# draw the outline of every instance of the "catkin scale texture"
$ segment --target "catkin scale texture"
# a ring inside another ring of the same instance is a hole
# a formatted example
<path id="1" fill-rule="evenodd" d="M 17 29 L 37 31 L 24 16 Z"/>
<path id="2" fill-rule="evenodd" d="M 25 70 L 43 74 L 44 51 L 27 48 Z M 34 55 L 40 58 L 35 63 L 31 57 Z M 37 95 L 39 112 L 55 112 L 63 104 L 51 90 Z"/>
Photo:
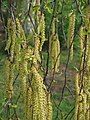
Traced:
<path id="1" fill-rule="evenodd" d="M 71 13 L 69 17 L 69 25 L 67 39 L 67 46 L 69 50 L 70 48 L 70 60 L 74 59 L 73 58 L 73 42 L 74 36 L 75 22 L 75 13 Z"/>

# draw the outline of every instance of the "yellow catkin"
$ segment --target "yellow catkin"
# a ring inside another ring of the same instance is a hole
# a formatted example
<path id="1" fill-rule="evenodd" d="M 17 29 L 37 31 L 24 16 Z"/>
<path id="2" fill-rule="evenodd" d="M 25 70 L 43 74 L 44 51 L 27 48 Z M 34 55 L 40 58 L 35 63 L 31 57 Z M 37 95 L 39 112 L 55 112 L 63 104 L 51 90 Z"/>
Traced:
<path id="1" fill-rule="evenodd" d="M 27 102 L 26 95 L 27 97 L 27 78 L 28 72 L 27 68 L 28 64 L 27 63 L 27 59 L 25 59 L 25 50 L 23 50 L 21 54 L 22 57 L 20 62 L 19 69 L 19 73 L 20 87 L 20 91 L 22 95 L 23 104 L 23 108 L 24 120 L 26 117 L 26 109 L 27 109 L 29 108 L 26 108 Z"/>
<path id="2" fill-rule="evenodd" d="M 20 41 L 17 41 L 21 43 L 27 40 L 26 39 L 25 33 L 23 29 L 21 24 L 20 23 L 19 19 L 17 18 L 16 17 L 16 21 L 17 33 L 18 37 L 22 38 L 21 39 Z"/>
<path id="3" fill-rule="evenodd" d="M 19 50 L 18 52 L 16 48 L 15 50 L 17 51 L 15 51 L 16 55 L 16 60 L 18 64 L 19 61 L 20 65 L 20 69 L 19 67 L 20 71 L 19 70 L 20 74 L 19 73 L 20 77 L 22 86 L 22 90 L 24 95 L 26 94 L 26 80 L 28 72 L 27 67 L 27 60 L 28 62 L 27 55 L 28 57 L 27 52 L 26 39 L 24 31 L 18 19 L 16 19 L 17 34 L 17 38 L 16 41 L 17 39 L 16 43 L 17 47 Z M 22 45 L 22 50 L 21 48 Z"/>
<path id="4" fill-rule="evenodd" d="M 41 62 L 41 60 L 39 48 L 40 44 L 40 40 L 38 36 L 39 35 L 35 35 L 35 43 L 34 54 L 38 62 Z"/>
<path id="5" fill-rule="evenodd" d="M 16 42 L 15 47 L 15 54 L 16 52 L 15 57 L 15 61 L 16 69 L 19 70 L 19 64 L 21 55 L 20 57 L 20 55 L 21 45 Z M 17 40 L 17 39 L 16 38 L 16 40 Z"/>
<path id="6" fill-rule="evenodd" d="M 84 106 L 86 105 L 82 103 L 84 103 L 83 94 L 83 88 L 80 93 L 80 81 L 81 83 L 79 73 L 77 73 L 76 76 L 76 82 L 75 80 L 76 85 L 75 83 L 76 89 L 76 105 L 75 109 L 76 107 L 75 112 L 75 120 L 85 120 L 84 117 Z"/>
<path id="7" fill-rule="evenodd" d="M 70 60 L 74 59 L 73 58 L 73 42 L 74 36 L 75 22 L 75 13 L 73 11 L 71 14 L 70 12 L 69 19 L 69 26 L 68 31 L 67 42 L 67 46 L 70 50 Z"/>
<path id="8" fill-rule="evenodd" d="M 15 47 L 16 33 L 16 28 L 15 21 L 11 20 L 13 19 L 12 18 L 8 19 L 7 30 L 8 28 L 8 39 L 5 50 L 7 50 L 8 54 L 10 54 L 10 55 L 6 60 L 6 65 L 5 63 L 6 67 L 6 71 L 5 69 L 6 73 L 6 90 L 8 99 L 11 99 L 13 94 L 13 86 L 14 72 L 14 62 L 13 64 L 14 58 Z"/>
<path id="9" fill-rule="evenodd" d="M 52 120 L 52 105 L 50 95 L 50 93 L 47 93 L 47 120 Z"/>
<path id="10" fill-rule="evenodd" d="M 88 30 L 90 30 L 90 5 L 89 5 L 85 8 L 84 12 L 84 16 L 85 28 Z"/>
<path id="11" fill-rule="evenodd" d="M 40 53 L 41 49 L 42 51 L 42 46 L 45 40 L 45 27 L 44 14 L 41 15 L 41 13 L 38 17 L 37 15 L 37 23 L 38 25 L 37 30 L 37 34 L 35 36 L 35 48 L 34 52 L 36 57 L 39 62 L 41 62 Z"/>
<path id="12" fill-rule="evenodd" d="M 24 31 L 18 19 L 17 18 L 14 20 L 11 19 L 11 17 L 8 21 L 7 27 L 8 29 L 8 42 L 7 40 L 6 48 L 5 48 L 8 52 L 10 55 L 10 59 L 12 62 L 15 58 L 16 65 L 18 69 L 19 66 L 20 56 L 21 44 L 24 48 L 24 44 L 26 39 Z"/>
<path id="13" fill-rule="evenodd" d="M 26 120 L 30 120 L 31 119 L 32 120 L 32 106 L 33 108 L 32 103 L 32 91 L 31 87 L 27 86 L 26 99 L 26 112 L 25 117 L 26 115 Z"/>
<path id="14" fill-rule="evenodd" d="M 12 36 L 11 37 L 12 41 L 11 45 L 10 50 L 11 57 L 10 58 L 12 62 L 14 55 L 15 51 L 15 47 L 16 37 L 16 27 L 15 22 L 12 21 L 12 25 L 10 26 L 12 26 L 12 30 L 11 34 Z"/>
<path id="15" fill-rule="evenodd" d="M 89 120 L 90 118 L 90 5 L 88 5 L 85 10 L 85 20 L 84 18 L 85 22 L 85 26 L 87 38 L 87 54 L 86 52 L 87 58 L 87 73 L 85 81 L 85 88 L 84 89 L 87 97 L 86 98 L 86 102 L 87 104 L 86 109 L 87 109 L 86 116 L 86 120 Z"/>
<path id="16" fill-rule="evenodd" d="M 26 93 L 26 72 L 27 62 L 24 61 L 24 62 L 20 64 L 20 78 L 22 83 L 20 84 L 22 84 L 22 88 L 21 88 L 23 92 L 23 94 Z"/>
<path id="17" fill-rule="evenodd" d="M 40 28 L 40 47 L 39 48 L 41 52 L 43 44 L 44 43 L 46 39 L 45 36 L 45 25 L 44 14 L 42 14 L 41 17 L 40 24 L 39 22 Z"/>
<path id="18" fill-rule="evenodd" d="M 88 79 L 89 77 L 88 81 L 87 92 L 88 96 L 87 94 L 87 107 L 88 105 L 87 109 L 88 107 L 87 112 L 87 117 L 88 119 L 86 120 L 89 120 L 90 118 L 90 69 L 89 71 L 89 75 Z"/>
<path id="19" fill-rule="evenodd" d="M 12 28 L 11 23 L 11 19 L 8 19 L 7 26 L 8 34 L 8 38 L 5 50 L 7 50 L 9 54 L 9 50 L 11 43 L 11 33 L 10 35 L 11 31 L 11 26 Z"/>
<path id="20" fill-rule="evenodd" d="M 10 53 L 10 60 L 13 61 L 14 54 L 15 50 L 15 46 L 16 36 L 16 26 L 15 21 L 14 21 L 10 18 L 8 21 L 8 25 L 7 23 L 8 27 L 7 25 L 8 31 L 8 39 L 7 44 L 5 49 Z"/>
<path id="21" fill-rule="evenodd" d="M 84 21 L 85 21 L 84 32 L 85 33 L 81 35 L 81 36 L 83 35 L 82 39 L 84 40 L 84 44 L 86 45 L 83 45 L 83 49 L 86 51 L 83 52 L 83 56 L 86 55 L 85 56 L 86 61 L 85 59 L 85 61 L 83 60 L 84 58 L 85 57 L 82 57 L 82 61 L 81 63 L 80 70 L 83 70 L 83 64 L 87 65 L 86 66 L 84 69 L 84 75 L 82 71 L 80 71 L 79 80 L 79 90 L 80 88 L 81 90 L 79 94 L 78 93 L 78 98 L 76 100 L 79 98 L 79 102 L 77 104 L 78 108 L 78 110 L 76 106 L 76 110 L 77 116 L 75 120 L 89 120 L 90 118 L 90 36 L 89 32 L 90 28 L 90 13 L 87 12 L 88 8 L 89 10 L 90 8 L 87 7 L 86 9 Z M 83 85 L 82 89 L 81 89 L 81 85 Z M 83 77 L 83 82 L 82 80 Z M 83 33 L 83 30 L 82 31 Z"/>
<path id="22" fill-rule="evenodd" d="M 84 33 L 84 27 L 82 26 L 81 25 L 79 34 L 80 46 L 80 53 L 82 57 L 83 50 L 84 38 L 85 40 L 84 36 L 85 38 Z"/>
<path id="23" fill-rule="evenodd" d="M 39 112 L 38 103 L 38 98 L 37 89 L 38 89 L 36 85 L 36 83 L 33 83 L 36 81 L 33 81 L 32 85 L 33 87 L 33 92 L 34 90 L 32 98 L 33 97 L 32 99 L 34 101 L 32 102 L 33 108 L 33 120 L 37 120 L 38 118 L 38 113 L 39 115 L 38 110 Z"/>
<path id="24" fill-rule="evenodd" d="M 89 120 L 90 118 L 90 66 L 88 64 L 88 72 L 86 73 L 88 73 L 86 78 L 85 79 L 84 90 L 85 90 L 84 103 L 87 103 L 85 104 L 86 108 L 85 111 L 86 115 L 85 113 L 86 118 L 85 116 L 86 120 Z"/>
<path id="25" fill-rule="evenodd" d="M 26 39 L 24 31 L 21 24 L 20 23 L 19 19 L 16 18 L 16 27 L 17 33 L 15 34 L 17 34 L 16 38 L 15 49 L 15 56 L 16 68 L 18 69 L 19 68 L 19 64 L 21 56 L 20 54 L 21 52 L 21 44 L 24 48 L 23 44 L 24 46 Z"/>
<path id="26" fill-rule="evenodd" d="M 20 66 L 20 78 L 22 86 L 22 91 L 25 93 L 23 93 L 25 96 L 26 92 L 26 81 L 28 72 L 27 65 L 28 65 L 27 60 L 27 56 L 25 48 L 24 50 L 22 50 L 21 55 L 21 59 L 20 63 L 21 61 Z"/>
<path id="27" fill-rule="evenodd" d="M 35 57 L 39 63 L 41 63 L 40 50 L 40 32 L 41 34 L 40 25 L 40 21 L 41 13 L 39 9 L 37 12 L 36 10 L 36 17 L 35 22 L 36 26 L 37 26 L 35 35 L 34 40 L 34 53 Z M 40 5 L 40 1 L 38 0 L 36 0 L 35 3 L 36 5 Z"/>
<path id="28" fill-rule="evenodd" d="M 36 13 L 36 23 L 37 29 L 36 30 L 37 32 L 35 33 L 35 37 L 34 41 L 35 39 L 34 45 L 35 43 L 34 49 L 35 47 L 34 52 L 34 54 L 38 62 L 39 61 L 41 63 L 40 53 L 42 49 L 43 44 L 46 39 L 45 36 L 45 19 L 44 21 L 45 17 L 44 19 L 44 14 L 40 12 L 42 11 L 38 10 Z M 38 1 L 36 0 L 36 5 L 40 5 L 40 1 Z"/>
<path id="29" fill-rule="evenodd" d="M 82 96 L 83 96 L 83 115 L 84 115 L 83 117 L 85 120 L 86 116 L 85 118 L 86 114 L 87 104 L 87 96 L 84 92 Z"/>
<path id="30" fill-rule="evenodd" d="M 76 74 L 76 80 L 75 78 L 76 82 L 75 80 L 76 93 L 76 104 L 75 109 L 76 107 L 75 112 L 75 120 L 79 119 L 78 118 L 77 114 L 78 116 L 78 108 L 79 104 L 78 106 L 79 99 L 78 101 L 79 89 L 79 73 Z"/>
<path id="31" fill-rule="evenodd" d="M 7 59 L 6 58 L 5 64 L 6 78 L 6 88 L 7 98 L 10 99 L 12 98 L 13 92 L 13 85 L 14 75 L 13 71 L 14 69 L 14 65 Z"/>
<path id="32" fill-rule="evenodd" d="M 57 72 L 59 70 L 60 64 L 60 42 L 57 34 L 56 33 L 57 38 L 56 36 L 57 40 L 57 62 L 56 64 L 57 68 Z"/>
<path id="33" fill-rule="evenodd" d="M 84 83 L 86 80 L 86 76 L 82 79 L 84 80 L 83 84 L 81 80 L 80 77 L 82 74 L 78 74 L 77 72 L 76 79 L 76 83 L 75 81 L 76 85 L 76 105 L 75 109 L 76 107 L 75 112 L 75 120 L 86 120 L 86 116 L 87 102 L 87 96 L 85 92 L 84 93 L 85 89 L 84 91 L 85 87 L 85 84 Z M 82 83 L 84 86 L 84 88 L 81 89 L 81 85 Z"/>
<path id="34" fill-rule="evenodd" d="M 33 93 L 33 120 L 38 120 L 36 119 L 41 120 L 46 120 L 46 105 L 45 100 L 46 102 L 46 98 L 45 95 L 46 97 L 45 92 L 43 86 L 43 79 L 38 72 L 35 67 L 32 67 L 33 79 L 32 83 Z"/>
<path id="35" fill-rule="evenodd" d="M 53 39 L 53 38 L 55 34 L 55 18 L 52 23 L 52 35 L 50 36 L 49 45 L 49 54 L 51 54 L 51 46 Z"/>
<path id="36" fill-rule="evenodd" d="M 88 48 L 87 55 L 88 53 L 87 58 L 87 65 L 89 70 L 90 68 L 90 35 L 89 33 L 87 38 L 88 40 L 88 46 L 87 50 Z"/>
<path id="37" fill-rule="evenodd" d="M 56 72 L 60 71 L 59 70 L 60 64 L 60 44 L 59 40 L 58 35 L 56 32 L 55 27 L 55 20 L 54 18 L 52 25 L 52 34 L 50 38 L 49 45 L 49 55 L 51 63 L 51 67 L 52 71 L 51 72 L 55 71 Z"/>
<path id="38" fill-rule="evenodd" d="M 15 60 L 16 69 L 19 70 L 19 74 L 20 84 L 21 89 L 22 97 L 24 103 L 23 104 L 24 114 L 24 118 L 26 118 L 26 106 L 27 100 L 26 102 L 27 88 L 27 82 L 28 68 L 28 57 L 29 57 L 27 53 L 28 49 L 26 43 L 26 39 L 24 31 L 18 19 L 16 19 L 17 34 L 16 45 L 17 46 L 15 50 L 15 55 L 16 53 Z"/>
<path id="39" fill-rule="evenodd" d="M 53 36 L 51 42 L 50 54 L 51 62 L 52 70 L 56 69 L 55 70 L 55 72 L 58 72 L 59 71 L 60 63 L 60 44 L 58 39 L 58 35 L 57 34 Z"/>
<path id="40" fill-rule="evenodd" d="M 78 114 L 78 119 L 80 120 L 84 120 L 83 105 L 83 89 L 82 91 L 79 95 L 79 101 Z"/>
<path id="41" fill-rule="evenodd" d="M 33 53 L 32 50 L 28 47 L 24 53 L 25 53 L 23 57 L 25 58 L 23 59 L 27 62 L 26 69 L 26 75 L 27 77 L 28 75 L 29 81 L 28 80 L 26 76 L 26 89 L 24 90 L 26 90 L 25 95 L 26 93 L 25 97 L 25 101 L 24 99 L 25 105 L 25 118 L 26 120 L 33 119 L 33 111 L 32 107 L 33 107 L 32 103 L 33 99 L 33 93 L 32 95 L 33 91 L 32 93 L 32 87 L 30 83 L 31 77 L 32 76 L 31 71 L 31 66 L 33 58 L 33 54 L 32 56 Z"/>

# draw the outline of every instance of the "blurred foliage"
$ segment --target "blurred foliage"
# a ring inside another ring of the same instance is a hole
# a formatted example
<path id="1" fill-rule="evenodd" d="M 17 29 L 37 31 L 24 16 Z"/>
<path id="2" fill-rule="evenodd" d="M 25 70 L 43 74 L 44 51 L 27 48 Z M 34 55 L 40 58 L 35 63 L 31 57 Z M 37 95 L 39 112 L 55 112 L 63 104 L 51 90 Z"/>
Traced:
<path id="1" fill-rule="evenodd" d="M 6 10 L 8 7 L 8 0 L 3 0 L 2 3 L 2 7 L 1 5 L 2 9 L 2 10 Z"/>

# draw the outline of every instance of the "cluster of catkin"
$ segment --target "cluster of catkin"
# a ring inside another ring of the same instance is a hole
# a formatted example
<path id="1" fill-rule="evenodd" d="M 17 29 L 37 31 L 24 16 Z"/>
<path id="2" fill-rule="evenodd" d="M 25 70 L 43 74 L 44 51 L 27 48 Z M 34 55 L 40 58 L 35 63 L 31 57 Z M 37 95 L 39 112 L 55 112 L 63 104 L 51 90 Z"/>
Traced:
<path id="1" fill-rule="evenodd" d="M 88 8 L 90 11 L 90 6 L 86 8 L 85 16 L 84 20 L 85 24 L 84 26 L 81 26 L 80 31 L 80 36 L 79 34 L 80 40 L 80 44 L 81 58 L 82 56 L 81 62 L 80 69 L 76 76 L 76 103 L 75 116 L 75 120 L 90 120 L 90 31 L 89 33 L 90 29 L 90 13 L 88 12 Z"/>
<path id="2" fill-rule="evenodd" d="M 37 30 L 37 33 L 33 34 L 35 35 L 34 40 L 34 48 L 31 49 L 30 45 L 27 45 L 27 42 L 25 34 L 21 24 L 20 25 L 20 21 L 16 18 L 14 21 L 11 17 L 8 21 L 8 26 L 7 24 L 8 32 L 8 40 L 6 45 L 6 49 L 8 53 L 8 55 L 6 59 L 6 70 L 5 68 L 6 74 L 6 89 L 7 99 L 13 99 L 14 91 L 14 80 L 17 73 L 19 74 L 19 78 L 18 78 L 20 86 L 20 91 L 17 91 L 21 93 L 23 101 L 23 111 L 24 119 L 27 120 L 51 120 L 52 118 L 52 106 L 50 98 L 50 94 L 47 90 L 46 87 L 43 82 L 43 74 L 41 77 L 41 72 L 39 65 L 41 62 L 40 51 L 42 51 L 42 46 L 45 40 L 45 27 L 44 14 L 41 14 L 40 18 L 38 18 L 39 22 Z"/>
<path id="3" fill-rule="evenodd" d="M 7 78 L 7 82 L 9 85 L 8 84 L 7 88 L 7 93 L 9 93 L 13 91 L 14 73 L 15 67 L 18 71 L 19 67 L 19 64 L 21 60 L 20 55 L 21 57 L 21 44 L 24 48 L 25 44 L 25 40 L 26 40 L 24 32 L 22 28 L 18 19 L 14 20 L 11 18 L 8 20 L 8 26 L 7 24 L 8 32 L 8 40 L 6 45 L 6 49 L 8 53 L 6 60 L 6 69 L 7 67 L 6 72 L 6 76 L 9 76 L 5 78 Z M 10 85 L 11 87 L 12 88 L 8 88 Z M 7 72 L 8 71 L 10 72 Z"/>
<path id="4" fill-rule="evenodd" d="M 31 98 L 32 104 L 31 109 L 33 114 L 32 115 L 32 120 L 51 120 L 52 118 L 52 106 L 50 98 L 50 94 L 47 90 L 46 87 L 43 82 L 43 74 L 39 74 L 42 73 L 40 69 L 41 59 L 40 52 L 42 51 L 42 47 L 45 40 L 46 40 L 45 35 L 45 25 L 44 14 L 39 11 L 37 11 L 37 15 L 36 13 L 37 19 L 36 24 L 37 28 L 34 39 L 35 43 L 34 41 L 35 45 L 34 43 L 34 49 L 32 58 L 32 62 L 31 71 L 30 73 L 32 77 L 31 79 L 32 79 L 31 81 L 32 95 L 31 94 L 32 98 L 31 96 L 32 100 Z"/>

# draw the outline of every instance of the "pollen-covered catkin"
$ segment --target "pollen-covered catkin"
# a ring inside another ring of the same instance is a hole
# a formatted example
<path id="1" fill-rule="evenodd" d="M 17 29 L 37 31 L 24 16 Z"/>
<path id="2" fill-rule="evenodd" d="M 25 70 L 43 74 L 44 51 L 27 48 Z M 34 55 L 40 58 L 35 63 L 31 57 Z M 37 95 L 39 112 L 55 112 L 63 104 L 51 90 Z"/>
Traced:
<path id="1" fill-rule="evenodd" d="M 8 36 L 8 40 L 7 41 L 5 50 L 7 50 L 9 54 L 9 51 L 12 39 L 11 38 L 11 33 L 10 35 L 11 31 L 11 26 L 12 28 L 11 23 L 11 19 L 8 19 L 7 26 Z"/>
<path id="2" fill-rule="evenodd" d="M 80 46 L 80 53 L 81 57 L 83 53 L 83 46 L 85 37 L 84 32 L 84 27 L 82 25 L 80 28 L 79 34 Z"/>
<path id="3" fill-rule="evenodd" d="M 33 108 L 32 103 L 32 89 L 28 84 L 27 88 L 26 97 L 26 107 L 25 116 L 26 120 L 30 120 L 31 119 L 32 120 L 33 117 L 32 116 L 33 111 L 32 113 L 32 106 Z"/>
<path id="4" fill-rule="evenodd" d="M 60 45 L 57 33 L 56 35 L 53 35 L 52 38 L 50 48 L 51 46 L 50 51 L 51 65 L 52 70 L 56 70 L 54 71 L 57 72 L 59 71 L 60 61 Z"/>
<path id="5" fill-rule="evenodd" d="M 10 54 L 10 56 L 6 58 L 6 59 L 5 63 L 6 62 L 5 66 L 7 67 L 5 68 L 6 74 L 6 88 L 7 98 L 10 99 L 12 98 L 13 92 L 13 87 L 14 73 L 14 57 L 15 47 L 16 33 L 16 26 L 14 21 L 10 18 L 11 19 L 8 19 L 7 29 L 8 31 L 8 38 L 5 50 L 7 50 L 8 54 Z"/>
<path id="6" fill-rule="evenodd" d="M 44 43 L 46 39 L 45 36 L 45 25 L 44 14 L 42 14 L 41 17 L 39 25 L 40 27 L 40 47 L 39 48 L 41 52 L 43 44 Z"/>
<path id="7" fill-rule="evenodd" d="M 5 64 L 6 78 L 6 90 L 7 98 L 10 99 L 12 98 L 13 92 L 13 86 L 14 74 L 13 69 L 14 71 L 14 65 L 7 59 L 6 58 Z"/>
<path id="8" fill-rule="evenodd" d="M 17 32 L 16 30 L 17 34 L 16 32 L 17 37 L 16 35 L 15 49 L 15 62 L 17 70 L 19 69 L 19 65 L 21 58 L 21 44 L 24 48 L 23 44 L 25 43 L 26 39 L 24 31 L 21 24 L 20 23 L 19 19 L 17 17 L 16 19 L 16 28 Z"/>
<path id="9" fill-rule="evenodd" d="M 52 25 L 52 32 L 49 43 L 49 56 L 51 63 L 51 67 L 52 71 L 51 72 L 55 71 L 56 72 L 60 71 L 59 70 L 60 64 L 60 42 L 58 36 L 57 32 L 56 34 L 55 22 L 56 22 L 54 18 Z"/>
<path id="10" fill-rule="evenodd" d="M 33 101 L 33 120 L 38 120 L 36 119 L 41 120 L 46 120 L 46 113 L 47 115 L 46 111 L 47 105 L 46 107 L 47 103 L 46 105 L 47 101 L 46 103 L 47 100 L 46 97 L 45 88 L 43 87 L 45 87 L 43 83 L 43 79 L 39 73 L 38 73 L 37 69 L 33 66 L 32 67 L 32 71 L 33 75 L 32 84 L 33 98 L 32 97 Z"/>
<path id="11" fill-rule="evenodd" d="M 45 25 L 44 14 L 43 14 L 39 16 L 37 16 L 37 25 L 38 23 L 37 28 L 37 35 L 35 32 L 35 51 L 34 49 L 35 52 L 34 53 L 36 57 L 36 59 L 40 62 L 41 62 L 40 53 L 40 52 L 42 49 L 43 44 L 46 39 L 45 38 Z"/>
<path id="12" fill-rule="evenodd" d="M 79 73 L 77 73 L 76 76 L 75 82 L 76 94 L 76 98 L 75 111 L 75 120 L 79 119 L 77 117 L 78 112 L 78 108 L 79 104 L 78 105 L 79 101 L 78 99 L 79 91 Z"/>
<path id="13" fill-rule="evenodd" d="M 38 35 L 35 35 L 35 44 L 34 53 L 35 57 L 37 60 L 37 61 L 41 62 L 40 51 L 39 50 L 40 44 L 40 40 Z"/>
<path id="14" fill-rule="evenodd" d="M 67 39 L 67 46 L 69 50 L 70 48 L 70 60 L 74 59 L 73 58 L 73 42 L 74 36 L 75 22 L 75 13 L 73 11 L 71 14 L 70 12 L 69 19 L 69 25 Z"/>
<path id="15" fill-rule="evenodd" d="M 85 26 L 87 39 L 87 54 L 86 52 L 87 58 L 87 64 L 86 62 L 87 66 L 87 74 L 85 78 L 85 86 L 84 84 L 85 88 L 84 88 L 86 95 L 86 104 L 87 102 L 86 106 L 87 104 L 86 109 L 86 118 L 84 119 L 89 120 L 90 118 L 90 5 L 88 5 L 85 9 L 85 20 L 84 18 L 85 22 Z"/>
<path id="16" fill-rule="evenodd" d="M 52 120 L 52 105 L 51 100 L 50 93 L 47 93 L 47 120 Z"/>
<path id="17" fill-rule="evenodd" d="M 83 102 L 84 101 L 83 96 L 83 88 L 80 93 L 80 82 L 81 82 L 80 78 L 80 74 L 78 72 L 76 75 L 75 88 L 76 86 L 76 99 L 75 112 L 75 120 L 82 120 L 84 117 L 84 109 L 83 111 L 84 107 Z"/>
<path id="18" fill-rule="evenodd" d="M 89 120 L 90 118 L 90 109 L 89 111 L 90 105 L 90 90 L 89 92 L 90 86 L 90 46 L 89 35 L 88 31 L 89 27 L 88 29 L 89 24 L 87 27 L 87 23 L 85 23 L 84 30 L 85 31 L 84 34 L 81 34 L 83 41 L 84 39 L 83 46 L 84 51 L 81 53 L 83 54 L 80 67 L 78 83 L 79 91 L 77 98 L 76 96 L 76 101 L 79 101 L 77 102 L 76 103 L 76 115 L 75 120 Z M 85 22 L 87 21 L 88 22 L 87 16 L 85 19 L 86 19 Z M 76 90 L 77 92 L 77 87 Z M 77 107 L 78 105 L 78 109 Z"/>
<path id="19" fill-rule="evenodd" d="M 13 61 L 13 60 L 15 49 L 16 35 L 16 26 L 15 21 L 10 18 L 8 21 L 7 27 L 8 29 L 8 39 L 5 50 L 7 50 L 10 55 L 10 60 Z"/>

